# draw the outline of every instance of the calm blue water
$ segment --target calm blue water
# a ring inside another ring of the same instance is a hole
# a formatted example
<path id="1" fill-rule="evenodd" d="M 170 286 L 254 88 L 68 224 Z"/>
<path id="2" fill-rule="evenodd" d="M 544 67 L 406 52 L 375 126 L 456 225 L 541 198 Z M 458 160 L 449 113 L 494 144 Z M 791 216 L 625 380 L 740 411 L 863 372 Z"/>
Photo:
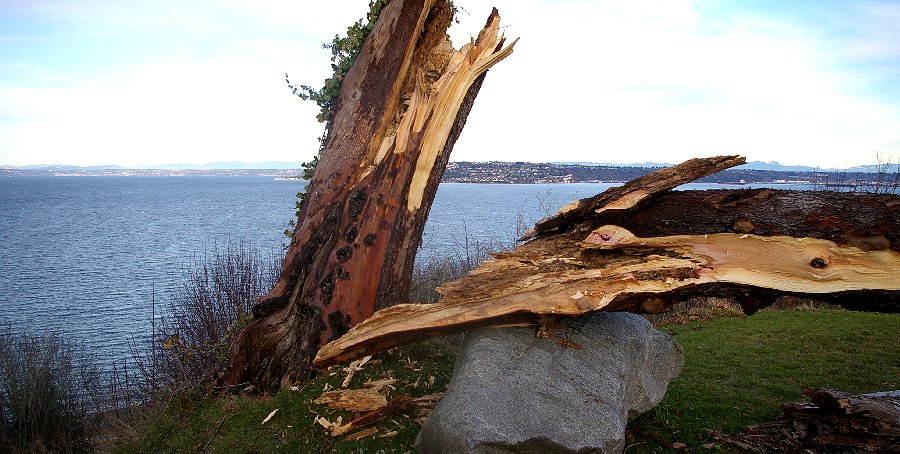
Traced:
<path id="1" fill-rule="evenodd" d="M 279 250 L 286 239 L 282 233 L 294 213 L 294 196 L 302 187 L 302 182 L 243 176 L 234 177 L 0 177 L 0 322 L 39 331 L 46 329 L 76 336 L 109 360 L 127 356 L 129 339 L 146 337 L 151 317 L 151 298 L 154 292 L 159 305 L 181 277 L 181 271 L 205 250 L 240 243 L 248 244 L 265 254 Z M 519 221 L 528 226 L 574 199 L 590 196 L 608 188 L 610 184 L 518 185 L 445 184 L 440 187 L 426 228 L 420 257 L 463 253 L 465 241 L 513 243 Z M 689 185 L 699 189 L 719 185 Z"/>

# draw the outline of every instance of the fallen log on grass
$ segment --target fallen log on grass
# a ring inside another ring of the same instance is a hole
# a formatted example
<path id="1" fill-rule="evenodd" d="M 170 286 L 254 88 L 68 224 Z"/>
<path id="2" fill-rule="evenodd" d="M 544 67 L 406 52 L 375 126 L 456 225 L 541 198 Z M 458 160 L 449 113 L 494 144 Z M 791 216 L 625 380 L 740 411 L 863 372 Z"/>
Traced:
<path id="1" fill-rule="evenodd" d="M 499 253 L 470 274 L 439 289 L 443 300 L 433 305 L 402 304 L 384 309 L 319 350 L 313 364 L 323 367 L 414 341 L 485 326 L 534 325 L 562 316 L 572 316 L 599 311 L 662 312 L 675 303 L 696 296 L 734 297 L 748 313 L 754 312 L 783 295 L 803 296 L 854 309 L 900 312 L 900 195 L 783 191 L 767 189 L 714 191 L 668 191 L 673 187 L 743 162 L 743 158 L 733 156 L 694 160 L 650 174 L 596 196 L 569 204 L 525 235 L 530 241 L 512 251 Z"/>
<path id="2" fill-rule="evenodd" d="M 900 391 L 895 391 L 858 395 L 830 389 L 804 389 L 804 393 L 810 398 L 811 403 L 789 403 L 782 405 L 783 414 L 777 421 L 751 426 L 738 435 L 714 434 L 717 439 L 727 442 L 747 451 L 755 452 L 800 451 L 812 453 L 823 452 L 845 452 L 857 450 L 868 452 L 900 452 Z"/>

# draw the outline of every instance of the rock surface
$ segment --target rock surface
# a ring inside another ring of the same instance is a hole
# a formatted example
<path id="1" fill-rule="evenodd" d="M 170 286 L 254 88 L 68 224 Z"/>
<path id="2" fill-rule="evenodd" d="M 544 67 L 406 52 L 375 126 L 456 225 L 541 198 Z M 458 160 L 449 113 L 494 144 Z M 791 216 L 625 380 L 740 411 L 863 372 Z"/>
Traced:
<path id="1" fill-rule="evenodd" d="M 460 349 L 452 380 L 443 398 L 428 418 L 416 440 L 415 448 L 421 453 L 622 453 L 625 446 L 624 431 L 628 420 L 653 408 L 663 397 L 668 384 L 680 371 L 684 363 L 683 350 L 670 335 L 655 330 L 643 317 L 626 313 L 599 313 L 566 321 L 548 338 L 537 337 L 533 328 L 485 329 L 469 333 Z"/>

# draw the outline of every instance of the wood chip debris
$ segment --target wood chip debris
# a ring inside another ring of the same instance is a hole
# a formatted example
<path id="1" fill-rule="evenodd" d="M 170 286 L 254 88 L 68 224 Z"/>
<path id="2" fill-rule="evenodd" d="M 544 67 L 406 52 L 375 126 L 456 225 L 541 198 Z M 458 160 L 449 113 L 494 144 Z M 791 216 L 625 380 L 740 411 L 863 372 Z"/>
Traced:
<path id="1" fill-rule="evenodd" d="M 428 394 L 414 399 L 411 401 L 418 406 L 433 406 L 443 397 L 444 393 L 436 393 L 432 394 Z"/>
<path id="2" fill-rule="evenodd" d="M 380 394 L 378 388 L 366 388 L 364 389 L 338 390 L 323 392 L 320 397 L 314 400 L 313 403 L 326 405 L 331 409 L 363 412 L 375 410 L 387 404 L 387 400 L 384 396 Z"/>
<path id="3" fill-rule="evenodd" d="M 268 416 L 262 421 L 261 425 L 263 425 L 270 421 L 280 409 L 276 408 L 268 414 Z"/>
<path id="4" fill-rule="evenodd" d="M 414 360 L 410 357 L 406 357 L 404 363 L 405 361 L 404 367 L 412 371 L 417 372 L 421 372 L 423 369 L 419 366 L 418 362 Z"/>
<path id="5" fill-rule="evenodd" d="M 342 417 L 340 416 L 333 422 L 329 421 L 327 418 L 316 415 L 314 418 L 314 424 L 318 424 L 327 430 L 331 431 L 342 426 Z"/>
<path id="6" fill-rule="evenodd" d="M 360 439 L 378 433 L 378 429 L 374 428 L 369 428 L 354 433 L 349 435 L 345 439 L 345 441 L 351 441 Z"/>
<path id="7" fill-rule="evenodd" d="M 365 365 L 372 359 L 371 355 L 362 358 L 358 360 L 353 361 L 346 367 L 342 370 L 347 374 L 344 379 L 342 383 L 342 387 L 345 388 L 349 385 L 355 373 L 362 370 Z"/>
<path id="8" fill-rule="evenodd" d="M 330 430 L 332 436 L 337 436 L 344 435 L 357 427 L 351 423 L 339 426 L 333 426 Z"/>
<path id="9" fill-rule="evenodd" d="M 391 390 L 395 390 L 394 384 L 396 384 L 397 380 L 392 378 L 384 378 L 386 379 L 374 380 L 370 380 L 363 383 L 363 387 L 379 390 L 383 388 L 387 388 Z"/>
<path id="10" fill-rule="evenodd" d="M 341 435 L 357 428 L 372 424 L 403 409 L 408 404 L 411 402 L 412 398 L 404 393 L 395 397 L 384 406 L 363 415 L 338 428 L 332 430 L 332 435 L 335 436 Z"/>

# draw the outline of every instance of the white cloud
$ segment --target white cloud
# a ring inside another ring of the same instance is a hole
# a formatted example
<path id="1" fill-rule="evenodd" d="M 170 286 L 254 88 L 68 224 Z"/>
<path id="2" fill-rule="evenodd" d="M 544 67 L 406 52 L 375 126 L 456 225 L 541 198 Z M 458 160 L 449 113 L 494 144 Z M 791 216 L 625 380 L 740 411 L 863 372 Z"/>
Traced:
<path id="1" fill-rule="evenodd" d="M 271 157 L 298 162 L 309 159 L 316 148 L 321 125 L 303 119 L 315 117 L 316 106 L 291 98 L 277 67 L 246 67 L 238 60 L 198 63 L 174 63 L 137 67 L 120 81 L 104 82 L 50 90 L 21 89 L 6 95 L 4 100 L 22 115 L 33 120 L 29 126 L 5 132 L 3 149 L 18 149 L 31 162 L 88 164 L 115 163 L 126 165 L 173 163 L 198 163 L 233 160 L 267 160 Z"/>
<path id="2" fill-rule="evenodd" d="M 776 16 L 709 17 L 691 1 L 633 2 L 607 1 L 459 0 L 461 23 L 450 28 L 457 47 L 480 29 L 493 4 L 499 8 L 507 37 L 522 37 L 513 55 L 491 70 L 452 158 L 456 160 L 603 161 L 613 162 L 676 161 L 705 154 L 740 153 L 753 160 L 840 167 L 874 161 L 874 150 L 900 157 L 900 100 L 870 96 L 872 81 L 891 76 L 840 63 L 850 55 L 860 59 L 875 54 L 896 66 L 896 45 L 877 44 L 877 30 L 889 30 L 898 17 L 879 3 L 862 5 L 873 27 L 854 35 L 850 50 L 836 53 L 835 38 L 806 33 L 804 26 Z M 0 80 L 0 163 L 48 162 L 146 164 L 235 160 L 308 160 L 316 150 L 321 127 L 314 119 L 317 106 L 292 98 L 283 81 L 284 71 L 296 82 L 318 85 L 330 73 L 328 53 L 320 46 L 367 12 L 365 1 L 317 2 L 231 0 L 224 2 L 117 3 L 81 2 L 74 6 L 50 2 L 35 4 L 57 14 L 99 24 L 106 20 L 190 40 L 202 34 L 205 45 L 156 58 L 97 70 L 85 77 L 50 71 L 39 61 L 4 61 L 2 67 L 41 76 L 40 83 L 25 86 Z"/>
<path id="3" fill-rule="evenodd" d="M 875 160 L 874 149 L 900 155 L 900 121 L 895 106 L 849 95 L 855 80 L 843 73 L 830 73 L 818 66 L 819 43 L 799 40 L 791 24 L 743 22 L 733 30 L 710 34 L 689 2 L 661 2 L 675 11 L 657 10 L 664 5 L 617 1 L 613 7 L 604 2 L 515 2 L 506 6 L 507 35 L 523 37 L 513 55 L 496 67 L 488 77 L 453 157 L 457 160 L 489 159 L 628 162 L 676 161 L 702 155 L 742 153 L 750 159 L 827 166 L 847 166 Z"/>

